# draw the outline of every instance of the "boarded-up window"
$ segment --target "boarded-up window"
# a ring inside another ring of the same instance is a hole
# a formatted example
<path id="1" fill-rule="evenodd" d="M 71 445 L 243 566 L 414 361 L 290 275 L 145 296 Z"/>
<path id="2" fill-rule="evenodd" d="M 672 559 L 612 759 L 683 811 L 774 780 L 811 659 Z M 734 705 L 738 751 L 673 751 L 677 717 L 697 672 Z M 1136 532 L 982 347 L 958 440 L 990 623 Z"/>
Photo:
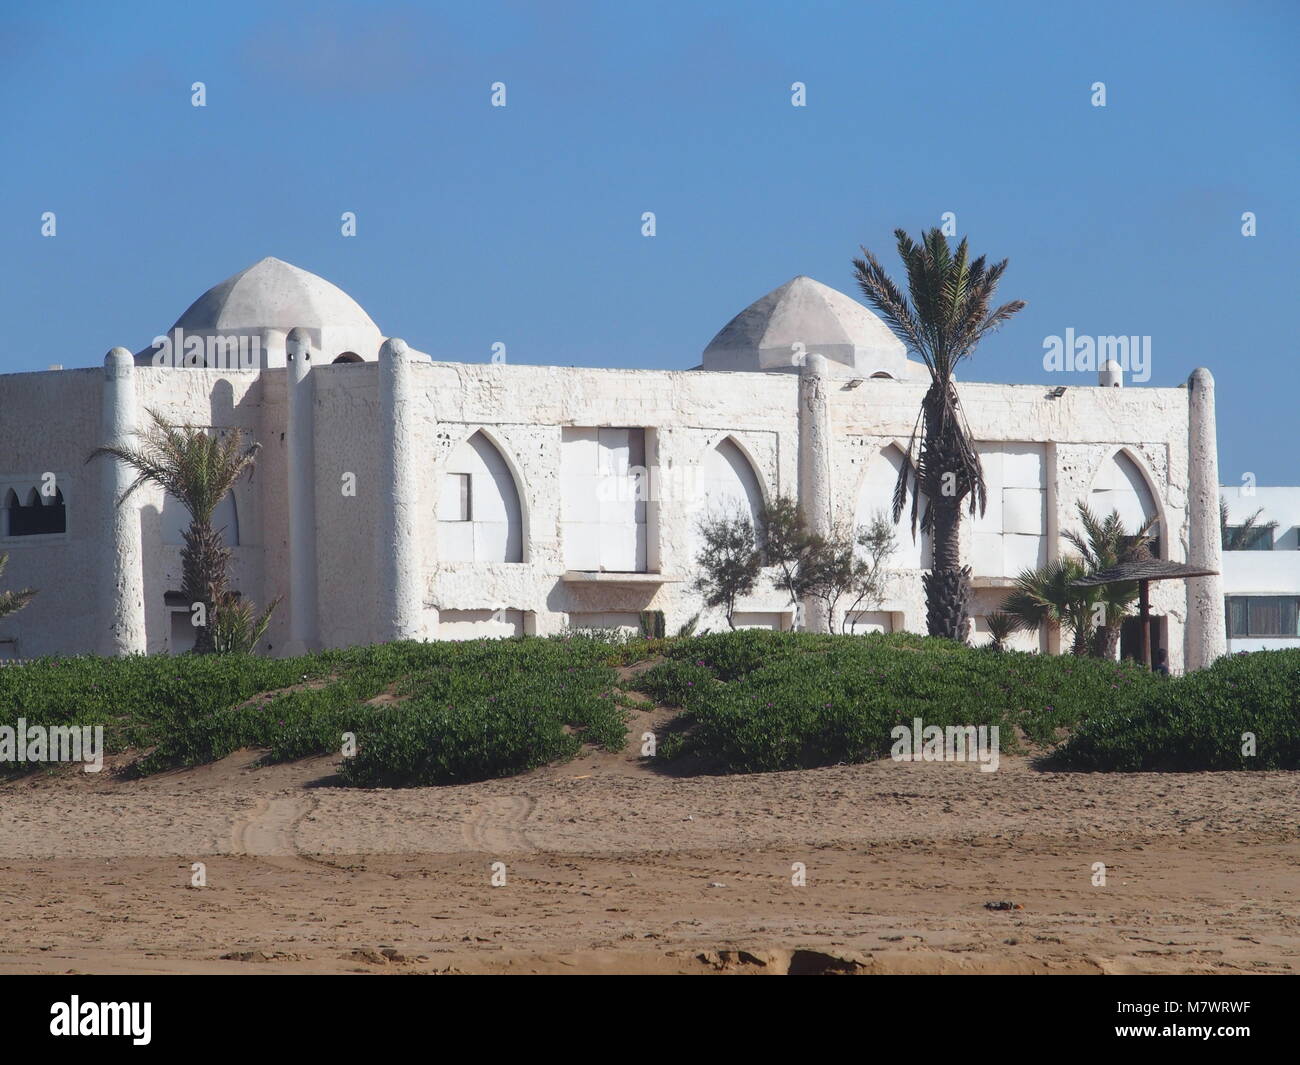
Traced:
<path id="1" fill-rule="evenodd" d="M 647 562 L 647 526 L 646 509 L 647 479 L 644 429 L 635 428 L 564 428 L 562 435 L 561 470 L 562 481 L 561 526 L 566 569 L 582 571 L 645 572 Z"/>

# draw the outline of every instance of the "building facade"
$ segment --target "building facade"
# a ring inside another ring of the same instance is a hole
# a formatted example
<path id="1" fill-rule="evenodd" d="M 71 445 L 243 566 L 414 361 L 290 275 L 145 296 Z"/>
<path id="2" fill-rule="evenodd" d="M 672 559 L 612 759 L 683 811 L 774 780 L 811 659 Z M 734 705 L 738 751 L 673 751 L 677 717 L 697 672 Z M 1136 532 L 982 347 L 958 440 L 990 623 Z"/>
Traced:
<path id="1" fill-rule="evenodd" d="M 129 440 L 148 413 L 220 431 L 238 427 L 263 445 L 256 468 L 217 517 L 232 551 L 232 587 L 259 604 L 284 596 L 265 641 L 273 655 L 401 638 L 433 639 L 639 627 L 646 612 L 660 612 L 669 633 L 702 610 L 695 565 L 701 517 L 740 510 L 753 516 L 776 495 L 794 495 L 817 530 L 864 523 L 889 509 L 894 481 L 928 384 L 928 374 L 865 306 L 807 277 L 794 278 L 733 318 L 704 350 L 701 367 L 683 371 L 616 370 L 437 361 L 382 333 L 358 305 L 328 281 L 268 258 L 204 293 L 152 347 L 134 355 L 115 347 L 101 367 L 0 376 L 1 549 L 11 557 L 6 585 L 40 589 L 28 608 L 0 621 L 0 656 L 181 651 L 193 642 L 188 605 L 179 597 L 182 509 L 151 488 L 114 505 L 130 476 L 113 460 L 85 461 L 95 445 Z M 987 512 L 962 524 L 963 555 L 973 569 L 974 643 L 1018 572 L 1065 552 L 1064 532 L 1079 527 L 1075 503 L 1120 512 L 1131 526 L 1158 517 L 1161 557 L 1220 568 L 1213 379 L 1200 369 L 1180 388 L 1122 387 L 1122 373 L 1111 367 L 1095 383 L 1057 387 L 962 382 L 958 387 L 989 483 Z M 1224 651 L 1224 606 L 1217 576 L 1153 587 L 1156 636 L 1175 670 L 1205 665 Z M 885 598 L 844 622 L 850 631 L 926 631 L 921 571 L 928 563 L 928 538 L 914 539 L 904 514 Z M 737 610 L 739 625 L 790 629 L 801 614 L 766 583 Z M 1026 649 L 1059 650 L 1058 634 L 1020 635 Z M 704 610 L 700 628 L 722 628 L 722 615 Z"/>
<path id="2" fill-rule="evenodd" d="M 1228 650 L 1234 652 L 1293 647 L 1300 647 L 1300 487 L 1243 487 L 1226 487 L 1221 491 L 1227 507 L 1227 526 L 1223 556 L 1223 588 L 1225 597 Z M 1257 515 L 1252 531 L 1242 536 L 1247 518 Z"/>

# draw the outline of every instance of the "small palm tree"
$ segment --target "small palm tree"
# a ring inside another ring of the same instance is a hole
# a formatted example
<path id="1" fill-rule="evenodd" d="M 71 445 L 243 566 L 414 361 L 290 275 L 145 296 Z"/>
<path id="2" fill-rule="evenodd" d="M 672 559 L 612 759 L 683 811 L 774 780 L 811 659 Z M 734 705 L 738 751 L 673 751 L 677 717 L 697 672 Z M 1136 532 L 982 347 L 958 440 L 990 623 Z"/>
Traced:
<path id="1" fill-rule="evenodd" d="M 1276 529 L 1277 522 L 1261 522 L 1263 508 L 1259 508 L 1239 525 L 1233 526 L 1229 524 L 1228 502 L 1221 496 L 1219 503 L 1221 538 L 1222 550 L 1234 551 L 1247 550 L 1259 529 Z"/>
<path id="2" fill-rule="evenodd" d="M 28 588 L 20 591 L 10 591 L 0 592 L 0 618 L 21 610 L 37 594 L 37 590 Z M 8 554 L 0 554 L 0 576 L 2 576 L 8 561 Z"/>
<path id="3" fill-rule="evenodd" d="M 1088 577 L 1129 559 L 1133 554 L 1149 547 L 1153 540 L 1152 530 L 1158 519 L 1153 517 L 1132 534 L 1127 533 L 1118 511 L 1113 510 L 1105 519 L 1099 519 L 1085 503 L 1079 502 L 1077 508 L 1085 534 L 1069 531 L 1063 536 L 1079 551 Z M 1098 657 L 1114 659 L 1119 643 L 1123 621 L 1130 613 L 1139 593 L 1137 581 L 1107 583 L 1095 588 L 1094 614 L 1099 604 L 1105 608 L 1094 636 L 1093 654 Z"/>
<path id="4" fill-rule="evenodd" d="M 248 654 L 253 652 L 267 630 L 273 613 L 281 598 L 276 596 L 259 617 L 253 604 L 244 600 L 235 593 L 227 591 L 216 604 L 210 631 L 214 652 L 218 654 Z"/>
<path id="5" fill-rule="evenodd" d="M 230 605 L 226 586 L 230 551 L 223 543 L 222 530 L 212 528 L 213 512 L 243 474 L 252 472 L 261 444 L 246 444 L 243 430 L 235 427 L 224 434 L 210 434 L 201 427 L 173 424 L 150 409 L 151 424 L 139 432 L 139 442 L 132 446 L 103 446 L 95 449 L 86 461 L 105 455 L 125 462 L 137 475 L 117 502 L 118 506 L 144 483 L 161 487 L 185 507 L 191 518 L 182 549 L 182 593 L 191 605 L 203 603 L 203 624 L 196 627 L 195 653 L 214 652 L 214 628 L 218 611 Z"/>
<path id="6" fill-rule="evenodd" d="M 1058 626 L 1070 635 L 1073 655 L 1087 655 L 1093 608 L 1099 597 L 1098 588 L 1076 588 L 1073 582 L 1087 575 L 1085 565 L 1078 559 L 1066 557 L 1020 573 L 1012 590 L 1001 605 L 1001 611 L 1014 619 L 1017 628 L 1036 632 L 1043 624 Z"/>
<path id="7" fill-rule="evenodd" d="M 970 569 L 961 565 L 959 540 L 962 504 L 969 497 L 970 514 L 984 513 L 986 492 L 980 461 L 956 393 L 954 372 L 962 360 L 972 355 L 979 342 L 1026 305 L 1020 299 L 992 308 L 993 295 L 1007 266 L 1007 259 L 986 267 L 985 256 L 970 260 L 967 240 L 963 238 L 954 254 L 940 228 L 924 232 L 918 244 L 902 228 L 895 231 L 898 254 L 905 267 L 909 295 L 905 296 L 870 251 L 862 247 L 863 258 L 853 260 L 857 280 L 864 295 L 899 339 L 927 365 L 931 378 L 896 484 L 893 499 L 893 520 L 899 521 L 910 489 L 912 494 L 912 530 L 916 537 L 921 494 L 929 500 L 921 525 L 932 532 L 933 568 L 923 578 L 927 601 L 928 633 L 960 640 L 964 637 L 969 589 Z M 920 429 L 919 453 L 914 449 Z"/>
<path id="8" fill-rule="evenodd" d="M 991 637 L 990 650 L 1000 653 L 1006 651 L 1006 643 L 1008 639 L 1018 628 L 1016 619 L 1005 613 L 999 611 L 988 615 L 985 620 Z"/>

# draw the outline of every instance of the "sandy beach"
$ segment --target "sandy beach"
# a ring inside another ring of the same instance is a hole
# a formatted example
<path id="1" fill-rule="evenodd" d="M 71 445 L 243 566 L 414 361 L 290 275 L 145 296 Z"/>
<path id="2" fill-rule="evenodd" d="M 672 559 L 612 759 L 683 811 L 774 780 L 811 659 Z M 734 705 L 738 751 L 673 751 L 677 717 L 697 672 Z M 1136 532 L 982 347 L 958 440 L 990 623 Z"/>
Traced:
<path id="1" fill-rule="evenodd" d="M 716 973 L 1285 973 L 1300 970 L 1300 791 L 1295 773 L 1100 774 L 1042 773 L 1015 756 L 989 775 L 970 765 L 889 762 L 752 776 L 671 777 L 645 768 L 633 755 L 594 754 L 516 778 L 455 787 L 366 792 L 333 786 L 334 758 L 260 767 L 258 751 L 242 751 L 217 764 L 128 782 L 109 772 L 53 771 L 0 785 L 0 972 Z M 194 862 L 203 864 L 207 886 L 191 887 Z M 1097 862 L 1105 863 L 1105 886 L 1093 884 Z"/>

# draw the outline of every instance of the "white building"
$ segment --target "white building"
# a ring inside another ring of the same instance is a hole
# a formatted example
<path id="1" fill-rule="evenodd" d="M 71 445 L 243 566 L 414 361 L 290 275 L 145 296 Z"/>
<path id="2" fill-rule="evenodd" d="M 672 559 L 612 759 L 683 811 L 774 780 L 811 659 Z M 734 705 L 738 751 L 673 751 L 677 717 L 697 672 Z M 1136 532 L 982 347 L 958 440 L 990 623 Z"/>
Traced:
<path id="1" fill-rule="evenodd" d="M 1223 587 L 1226 604 L 1228 651 L 1234 652 L 1300 646 L 1300 487 L 1224 487 L 1221 492 L 1227 504 L 1229 533 L 1241 527 L 1248 518 L 1260 511 L 1253 532 L 1241 549 L 1223 551 Z"/>
<path id="2" fill-rule="evenodd" d="M 0 621 L 0 653 L 26 657 L 50 653 L 176 651 L 192 642 L 187 603 L 179 596 L 182 511 L 158 492 L 144 489 L 119 508 L 112 501 L 129 480 L 116 462 L 85 463 L 93 446 L 130 437 L 149 408 L 172 420 L 220 428 L 240 426 L 263 446 L 254 478 L 240 482 L 220 519 L 233 550 L 233 587 L 259 604 L 284 595 L 267 638 L 272 654 L 401 638 L 427 639 L 638 626 L 642 612 L 662 611 L 669 633 L 701 609 L 694 581 L 698 518 L 723 507 L 756 511 L 777 494 L 794 494 L 819 530 L 887 511 L 897 469 L 928 383 L 927 373 L 863 305 L 807 277 L 794 278 L 733 318 L 704 350 L 701 368 L 684 371 L 611 370 L 436 361 L 383 334 L 354 300 L 326 281 L 278 260 L 265 259 L 200 296 L 155 349 L 110 352 L 103 367 L 0 376 L 0 493 L 8 587 L 36 586 L 41 592 L 25 610 Z M 1138 521 L 1159 517 L 1161 557 L 1219 567 L 1213 379 L 1201 369 L 1179 388 L 1120 388 L 1120 374 L 1108 369 L 1101 380 L 1057 388 L 961 382 L 960 395 L 981 453 L 989 492 L 987 514 L 963 521 L 963 555 L 973 568 L 976 641 L 1016 573 L 1066 550 L 1061 533 L 1076 526 L 1076 500 Z M 1168 647 L 1171 667 L 1204 664 L 1223 652 L 1223 605 L 1217 577 L 1154 586 L 1155 644 Z M 921 574 L 929 543 L 913 543 L 906 514 L 887 599 L 855 622 L 857 630 L 926 630 Z M 766 588 L 740 605 L 739 624 L 789 628 L 796 613 L 780 593 Z M 1024 643 L 1055 651 L 1060 638 L 1046 633 Z M 175 365 L 174 351 L 207 366 Z M 721 616 L 706 614 L 700 626 L 721 627 Z"/>

